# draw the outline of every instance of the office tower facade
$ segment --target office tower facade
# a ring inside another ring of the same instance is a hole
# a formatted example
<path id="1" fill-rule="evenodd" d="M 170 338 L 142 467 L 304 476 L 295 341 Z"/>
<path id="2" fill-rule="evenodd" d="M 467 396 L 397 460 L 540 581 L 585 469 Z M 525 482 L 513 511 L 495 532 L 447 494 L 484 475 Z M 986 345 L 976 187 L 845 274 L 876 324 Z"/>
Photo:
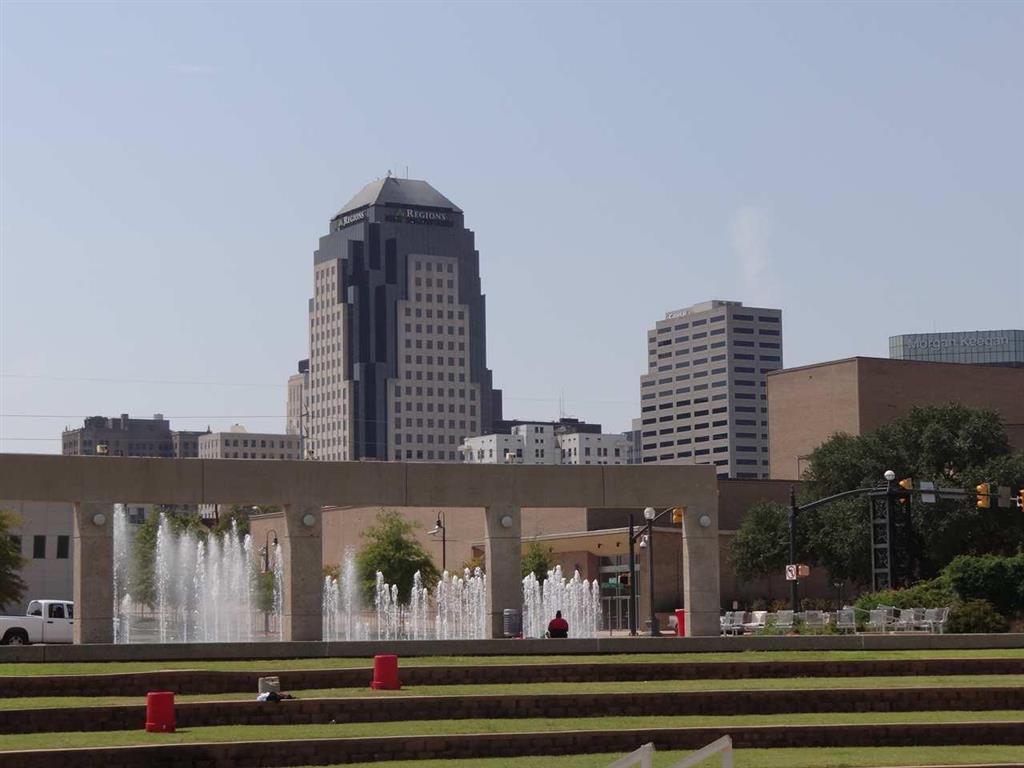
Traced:
<path id="1" fill-rule="evenodd" d="M 307 395 L 307 455 L 323 460 L 368 460 L 457 461 L 460 443 L 467 437 L 487 433 L 494 421 L 501 419 L 501 393 L 492 387 L 492 375 L 486 364 L 485 305 L 473 232 L 464 226 L 463 211 L 425 181 L 388 178 L 368 184 L 337 213 L 314 255 L 314 294 L 309 303 L 309 370 Z"/>
<path id="2" fill-rule="evenodd" d="M 940 333 L 907 334 L 889 337 L 890 359 L 956 363 L 1017 368 L 1024 368 L 1024 330 L 1009 330 L 975 331 Z"/>
<path id="3" fill-rule="evenodd" d="M 640 462 L 649 463 L 714 464 L 719 478 L 766 479 L 769 474 L 766 374 L 782 367 L 783 356 L 781 310 L 743 306 L 742 302 L 714 300 L 668 313 L 648 333 L 648 371 L 641 376 L 641 416 L 633 425 L 640 433 Z"/>

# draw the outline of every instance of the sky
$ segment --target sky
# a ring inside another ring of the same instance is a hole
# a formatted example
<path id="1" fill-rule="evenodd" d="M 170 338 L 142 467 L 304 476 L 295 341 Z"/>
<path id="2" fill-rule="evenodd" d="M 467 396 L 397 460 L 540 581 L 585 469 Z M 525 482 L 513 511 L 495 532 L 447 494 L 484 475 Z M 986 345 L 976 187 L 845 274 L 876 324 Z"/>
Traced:
<path id="1" fill-rule="evenodd" d="M 1024 327 L 1024 3 L 598 3 L 23 3 L 6 0 L 0 6 L 0 452 L 60 452 L 60 431 L 90 415 L 167 415 L 176 429 L 221 429 L 239 421 L 253 431 L 283 431 L 287 377 L 308 353 L 305 330 L 314 249 L 336 211 L 363 185 L 388 173 L 425 179 L 461 207 L 476 237 L 487 304 L 487 362 L 505 396 L 505 417 L 551 419 L 566 413 L 624 431 L 639 411 L 639 381 L 646 364 L 646 331 L 669 311 L 714 298 L 783 309 L 784 363 L 789 367 L 858 355 L 887 357 L 890 334 Z"/>

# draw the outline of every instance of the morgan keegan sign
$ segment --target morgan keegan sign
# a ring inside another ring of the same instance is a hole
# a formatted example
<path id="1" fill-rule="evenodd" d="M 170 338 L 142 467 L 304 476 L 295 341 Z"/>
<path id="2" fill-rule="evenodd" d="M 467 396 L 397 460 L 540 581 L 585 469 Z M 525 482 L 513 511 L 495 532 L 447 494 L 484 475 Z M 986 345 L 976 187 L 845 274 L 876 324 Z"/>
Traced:
<path id="1" fill-rule="evenodd" d="M 385 221 L 396 223 L 408 223 L 447 226 L 453 226 L 452 215 L 446 212 L 398 207 L 386 207 Z M 342 215 L 335 220 L 335 229 L 340 230 L 367 220 L 368 209 L 364 209 Z"/>

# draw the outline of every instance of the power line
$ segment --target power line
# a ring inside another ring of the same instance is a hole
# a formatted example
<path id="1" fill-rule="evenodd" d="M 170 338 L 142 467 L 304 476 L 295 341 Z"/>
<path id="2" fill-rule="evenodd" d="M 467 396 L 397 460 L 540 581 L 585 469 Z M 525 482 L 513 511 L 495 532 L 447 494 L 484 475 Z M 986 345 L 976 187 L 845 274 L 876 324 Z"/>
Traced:
<path id="1" fill-rule="evenodd" d="M 208 386 L 266 388 L 285 389 L 287 384 L 277 384 L 246 382 L 216 382 L 185 380 L 158 380 L 91 377 L 62 377 L 28 374 L 1 373 L 1 377 L 51 381 L 164 385 Z M 636 405 L 638 400 L 608 399 L 582 399 L 568 398 L 567 403 L 588 404 L 621 404 Z M 558 396 L 548 397 L 518 397 L 506 396 L 503 392 L 502 399 L 506 401 L 559 403 L 562 398 Z"/>

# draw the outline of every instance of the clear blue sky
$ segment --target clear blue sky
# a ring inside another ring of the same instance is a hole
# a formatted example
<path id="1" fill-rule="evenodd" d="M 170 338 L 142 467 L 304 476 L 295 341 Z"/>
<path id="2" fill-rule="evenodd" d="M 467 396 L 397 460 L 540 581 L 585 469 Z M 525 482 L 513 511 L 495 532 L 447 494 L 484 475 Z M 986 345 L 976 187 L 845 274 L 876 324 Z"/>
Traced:
<path id="1" fill-rule="evenodd" d="M 331 216 L 362 185 L 391 170 L 429 181 L 463 208 L 476 235 L 488 308 L 488 357 L 510 417 L 555 418 L 563 393 L 567 412 L 623 431 L 637 412 L 647 328 L 670 310 L 715 297 L 783 308 L 787 366 L 857 355 L 885 356 L 890 333 L 1024 326 L 1024 4 L 534 4 L 2 3 L 2 260 L 0 274 L 0 451 L 59 451 L 59 431 L 89 414 L 171 414 L 176 428 L 222 427 L 239 420 L 253 430 L 283 430 L 286 378 L 306 353 L 305 323 L 314 249 Z"/>

